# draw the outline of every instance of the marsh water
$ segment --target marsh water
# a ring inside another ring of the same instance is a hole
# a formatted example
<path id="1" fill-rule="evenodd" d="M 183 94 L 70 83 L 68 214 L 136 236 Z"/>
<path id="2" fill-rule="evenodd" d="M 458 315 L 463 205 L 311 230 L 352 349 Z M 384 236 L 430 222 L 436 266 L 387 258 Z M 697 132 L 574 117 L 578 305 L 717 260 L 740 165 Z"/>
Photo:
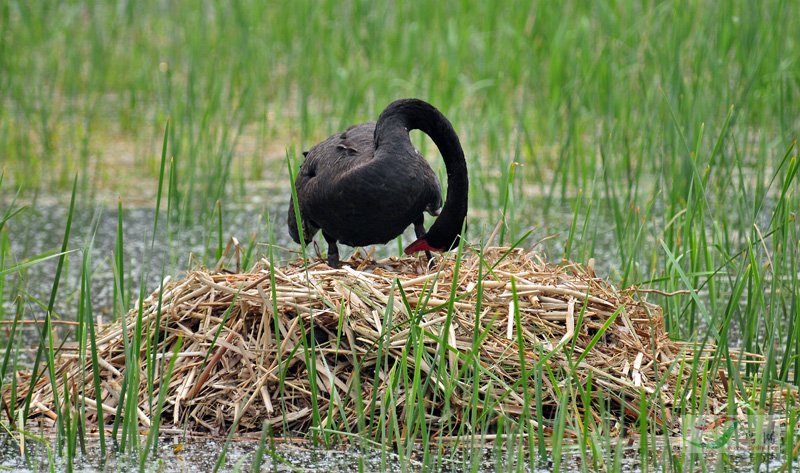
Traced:
<path id="1" fill-rule="evenodd" d="M 276 260 L 284 262 L 298 257 L 297 246 L 289 239 L 285 229 L 285 201 L 266 208 L 250 205 L 223 209 L 221 234 L 217 231 L 220 227 L 209 224 L 210 216 L 197 216 L 194 223 L 174 223 L 163 220 L 154 239 L 153 234 L 155 211 L 152 207 L 125 208 L 122 212 L 122 242 L 125 278 L 131 300 L 135 300 L 141 287 L 146 295 L 157 289 L 163 277 L 179 278 L 193 267 L 215 265 L 219 247 L 227 244 L 231 237 L 237 238 L 243 247 L 255 245 L 253 259 L 264 256 L 268 244 L 272 244 Z M 73 215 L 70 248 L 79 250 L 69 255 L 56 302 L 54 319 L 58 322 L 74 320 L 80 283 L 82 251 L 90 250 L 92 259 L 92 296 L 94 313 L 103 324 L 114 320 L 114 282 L 113 261 L 118 238 L 119 212 L 115 207 L 78 207 Z M 374 449 L 327 449 L 306 445 L 280 444 L 265 456 L 264 464 L 271 471 L 399 471 L 404 463 L 389 451 Z M 13 255 L 36 255 L 59 249 L 66 224 L 68 204 L 51 198 L 48 204 L 27 205 L 20 216 L 7 222 Z M 212 470 L 224 445 L 222 441 L 185 441 L 165 437 L 161 442 L 158 458 L 149 462 L 149 471 L 178 472 L 203 472 Z M 53 460 L 57 471 L 66 468 L 65 460 L 50 456 L 49 444 L 27 440 L 34 453 L 27 458 L 21 457 L 18 439 L 11 435 L 0 435 L 0 471 L 49 471 Z M 52 289 L 56 258 L 32 266 L 20 275 L 19 282 L 32 300 L 46 301 Z M 86 453 L 75 466 L 75 471 L 85 471 L 138 469 L 138 459 L 126 455 L 102 457 L 97 443 L 89 438 Z M 247 467 L 257 442 L 233 442 L 229 448 L 225 470 Z M 25 325 L 21 336 L 26 340 L 17 354 L 20 367 L 30 366 L 39 338 L 35 325 Z M 479 466 L 479 471 L 494 471 L 498 462 L 506 462 L 489 449 L 477 451 L 481 461 L 469 460 Z M 363 248 L 377 258 L 398 254 L 398 244 Z M 456 454 L 442 460 L 441 469 L 461 472 L 465 460 Z M 24 319 L 42 320 L 42 308 L 30 302 L 25 308 Z M 11 318 L 15 308 L 11 297 L 3 297 L 3 321 Z M 530 237 L 534 241 L 549 236 L 541 225 Z M 69 327 L 57 326 L 62 337 L 69 338 Z M 235 269 L 234 258 L 226 258 L 226 268 Z M 273 237 L 270 243 L 268 221 L 274 221 Z M 325 249 L 313 246 L 309 249 L 313 255 Z M 484 231 L 483 225 L 474 223 L 473 231 Z M 345 260 L 353 250 L 342 247 Z M 564 209 L 563 220 L 569 222 L 568 209 Z M 410 229 L 405 239 L 413 238 Z M 556 251 L 553 245 L 546 241 L 552 251 Z"/>
<path id="2" fill-rule="evenodd" d="M 219 247 L 224 248 L 232 237 L 239 241 L 242 248 L 254 246 L 252 262 L 265 255 L 267 245 L 272 245 L 276 261 L 283 262 L 299 257 L 299 246 L 291 241 L 285 227 L 285 201 L 266 208 L 246 205 L 227 208 L 222 211 L 221 227 L 216 226 L 217 216 L 195 216 L 195 223 L 168 223 L 162 213 L 157 234 L 153 239 L 155 211 L 152 207 L 124 208 L 122 218 L 122 231 L 125 278 L 130 294 L 137 295 L 143 281 L 145 295 L 158 289 L 162 277 L 179 278 L 195 266 L 214 266 Z M 74 212 L 69 248 L 77 250 L 69 255 L 65 277 L 60 284 L 59 293 L 68 294 L 79 289 L 81 252 L 91 244 L 92 268 L 92 295 L 95 313 L 110 317 L 113 304 L 114 276 L 112 266 L 117 240 L 119 214 L 116 208 L 82 207 Z M 22 214 L 5 224 L 14 237 L 11 243 L 13 255 L 36 255 L 59 249 L 63 240 L 68 204 L 35 205 L 24 209 Z M 563 252 L 563 238 L 546 238 L 569 225 L 571 209 L 555 207 L 551 207 L 550 226 L 537 225 L 535 221 L 519 223 L 530 227 L 531 235 L 521 246 L 526 247 L 541 241 L 538 247 L 545 255 L 552 254 L 555 258 Z M 23 283 L 27 293 L 44 300 L 51 292 L 56 259 L 51 259 L 32 266 L 26 271 Z M 392 242 L 386 245 L 376 245 L 360 250 L 378 258 L 402 254 L 398 243 Z M 56 311 L 69 321 L 69 314 L 75 311 L 75 301 L 69 297 L 58 297 Z M 598 273 L 608 273 L 611 269 L 609 262 L 614 260 L 612 252 L 597 256 Z M 470 232 L 478 235 L 491 233 L 490 225 L 476 221 L 471 223 Z M 324 243 L 309 246 L 309 253 L 315 258 L 325 251 Z M 340 245 L 344 263 L 354 250 Z M 231 257 L 224 262 L 227 269 L 235 270 L 235 260 Z M 404 236 L 405 241 L 413 240 L 413 232 L 410 227 Z M 5 311 L 12 311 L 11 301 L 4 297 Z M 270 221 L 274 227 L 272 241 L 269 236 Z M 613 239 L 610 228 L 605 236 L 609 242 Z M 504 243 L 510 244 L 510 236 Z"/>
<path id="3" fill-rule="evenodd" d="M 191 267 L 214 265 L 219 249 L 235 236 L 243 246 L 254 245 L 253 259 L 263 256 L 269 240 L 269 221 L 274 222 L 273 245 L 277 259 L 284 262 L 297 257 L 297 247 L 289 240 L 284 228 L 285 202 L 265 208 L 244 205 L 223 209 L 221 226 L 208 224 L 219 217 L 197 217 L 197 223 L 172 224 L 163 220 L 156 237 L 152 236 L 155 210 L 149 207 L 123 209 L 122 228 L 125 278 L 133 301 L 141 288 L 146 295 L 157 289 L 163 277 L 179 278 Z M 55 312 L 57 320 L 73 320 L 79 292 L 81 251 L 90 247 L 92 258 L 92 294 L 95 314 L 106 324 L 114 319 L 114 276 L 112 265 L 118 234 L 119 215 L 117 208 L 83 207 L 75 211 L 70 247 L 80 250 L 70 254 L 64 278 L 61 283 Z M 279 443 L 265 454 L 264 466 L 270 471 L 400 471 L 405 467 L 420 470 L 423 459 L 401 459 L 391 449 L 346 447 L 330 449 L 307 444 Z M 39 204 L 24 210 L 24 217 L 8 221 L 14 255 L 34 255 L 57 249 L 62 242 L 68 206 L 54 203 L 50 205 Z M 437 457 L 437 469 L 444 471 L 551 471 L 552 463 L 546 460 L 532 463 L 516 452 L 484 446 L 479 448 L 457 448 Z M 193 441 L 165 437 L 161 439 L 157 457 L 148 463 L 145 470 L 163 472 L 199 472 L 212 470 L 225 444 L 221 441 Z M 0 471 L 48 471 L 53 465 L 57 471 L 66 468 L 65 460 L 53 457 L 49 442 L 31 442 L 33 454 L 25 458 L 20 456 L 18 438 L 0 434 Z M 717 449 L 699 449 L 694 461 L 711 469 L 721 461 L 729 471 L 753 471 L 754 465 L 767 470 L 774 468 L 769 451 L 757 452 L 741 444 L 725 446 L 724 453 Z M 533 230 L 525 246 L 540 243 L 537 247 L 543 254 L 557 260 L 563 253 L 563 237 L 548 239 L 550 235 L 569 227 L 572 216 L 569 208 L 548 208 L 547 225 L 537 224 L 536 220 L 545 218 L 542 213 L 519 225 Z M 123 455 L 102 457 L 97 443 L 87 438 L 86 452 L 75 466 L 75 471 L 123 471 L 139 469 L 138 458 Z M 32 266 L 20 275 L 20 283 L 33 300 L 46 300 L 52 288 L 55 258 Z M 236 441 L 229 445 L 224 470 L 248 470 L 257 442 Z M 610 249 L 607 253 L 596 254 L 596 271 L 604 278 L 618 270 L 609 263 L 618 260 L 613 251 L 611 228 L 601 229 L 595 235 L 597 247 Z M 608 451 L 607 462 L 616 462 L 622 471 L 643 471 L 655 466 L 642 467 L 639 448 L 633 444 Z M 25 326 L 23 334 L 27 341 L 18 354 L 20 366 L 29 363 L 38 342 L 36 326 Z M 565 447 L 562 469 L 580 471 L 582 463 L 574 445 Z M 400 251 L 397 244 L 367 248 L 376 257 L 396 255 Z M 41 308 L 30 302 L 26 309 L 25 319 L 42 319 Z M 472 221 L 472 230 L 476 235 L 491 233 L 490 225 Z M 5 320 L 15 311 L 10 300 L 4 298 Z M 664 464 L 663 452 L 655 456 L 657 464 Z M 228 258 L 225 264 L 232 269 L 234 259 Z M 345 260 L 351 251 L 343 247 Z M 311 247 L 312 253 L 325 250 Z M 69 336 L 62 327 L 62 336 Z M 405 239 L 412 238 L 410 230 Z"/>
<path id="4" fill-rule="evenodd" d="M 402 460 L 389 449 L 343 447 L 335 449 L 328 449 L 305 444 L 279 444 L 266 449 L 263 459 L 262 471 L 285 472 L 293 471 L 360 472 L 385 472 L 424 471 L 421 457 Z M 470 449 L 452 449 L 445 451 L 434 465 L 436 471 L 455 472 L 469 471 L 478 472 L 512 471 L 548 472 L 553 470 L 552 459 L 546 458 L 529 462 L 527 456 L 519 457 L 517 453 L 486 447 Z M 702 471 L 759 472 L 780 471 L 783 461 L 779 458 L 777 444 L 757 452 L 743 444 L 734 445 L 723 450 L 711 448 L 698 450 L 691 460 L 681 471 Z M 213 471 L 224 445 L 221 441 L 206 440 L 185 442 L 167 439 L 160 443 L 157 457 L 147 461 L 143 471 L 167 473 L 197 473 Z M 34 447 L 27 460 L 19 455 L 18 446 L 4 437 L 0 437 L 0 471 L 30 472 L 66 469 L 66 460 L 55 458 L 41 445 Z M 77 472 L 114 471 L 135 471 L 141 468 L 136 456 L 102 456 L 97 444 L 89 443 L 85 455 L 80 456 L 73 468 Z M 609 454 L 600 465 L 617 465 L 619 471 L 631 472 L 646 471 L 660 471 L 666 467 L 664 456 L 669 450 L 660 445 L 654 452 L 659 459 L 643 466 L 638 448 L 626 447 Z M 219 471 L 249 471 L 258 443 L 252 442 L 233 442 L 227 446 L 226 461 Z M 578 450 L 567 446 L 562 456 L 561 471 L 574 472 L 585 471 Z"/>
<path id="5" fill-rule="evenodd" d="M 219 247 L 235 236 L 244 245 L 255 244 L 254 256 L 262 255 L 267 244 L 268 221 L 275 221 L 273 247 L 279 260 L 284 261 L 297 257 L 296 246 L 286 236 L 283 219 L 285 202 L 265 210 L 246 206 L 225 209 L 221 218 L 223 234 L 205 218 L 197 218 L 200 223 L 175 225 L 163 223 L 156 236 L 152 237 L 155 209 L 145 207 L 124 209 L 122 231 L 126 280 L 134 300 L 141 286 L 146 295 L 157 289 L 163 276 L 178 278 L 190 268 L 200 265 L 214 265 Z M 75 211 L 70 248 L 91 248 L 93 272 L 92 277 L 94 312 L 105 322 L 113 321 L 114 279 L 112 261 L 117 243 L 119 215 L 117 208 L 85 207 Z M 280 444 L 265 456 L 265 465 L 272 471 L 400 471 L 403 464 L 415 466 L 415 459 L 400 460 L 392 451 L 372 448 L 357 449 L 328 449 L 304 445 Z M 8 222 L 13 236 L 12 253 L 22 255 L 39 254 L 60 247 L 66 220 L 66 205 L 44 205 L 24 210 L 24 217 Z M 158 456 L 147 469 L 151 471 L 178 472 L 210 471 L 216 463 L 224 444 L 217 441 L 182 441 L 166 438 L 161 441 Z M 467 467 L 476 471 L 517 470 L 517 455 L 488 448 L 466 451 L 457 450 L 441 457 L 438 468 L 448 471 L 461 471 Z M 41 445 L 34 448 L 35 454 L 26 459 L 19 455 L 19 446 L 12 436 L 0 436 L 0 470 L 21 471 L 44 471 L 49 469 L 48 447 Z M 547 226 L 525 221 L 522 225 L 533 230 L 528 242 L 542 242 L 539 248 L 544 255 L 561 255 L 563 238 L 547 239 L 553 228 L 567 228 L 572 217 L 568 208 L 556 210 L 550 207 Z M 77 303 L 73 295 L 78 291 L 81 254 L 71 254 L 56 306 L 57 319 L 69 321 Z M 123 470 L 138 468 L 137 460 L 124 456 L 101 458 L 98 445 L 90 441 L 86 453 L 76 466 L 76 471 Z M 51 290 L 55 259 L 31 267 L 22 275 L 25 291 L 37 299 L 45 301 Z M 255 442 L 234 442 L 229 448 L 225 469 L 247 468 L 256 446 Z M 726 452 L 724 458 L 733 471 L 750 471 L 754 465 L 750 449 L 743 447 Z M 631 447 L 621 450 L 620 465 L 625 472 L 641 470 L 639 451 Z M 608 263 L 617 260 L 613 252 L 596 256 L 598 273 L 605 276 L 616 270 Z M 24 334 L 31 349 L 19 352 L 21 364 L 31 356 L 38 340 L 34 327 L 26 327 Z M 398 254 L 398 245 L 389 244 L 366 249 L 376 257 Z M 580 471 L 576 453 L 567 448 L 563 466 Z M 521 468 L 528 471 L 549 471 L 552 466 L 545 462 L 537 465 L 526 464 Z M 716 463 L 719 452 L 711 450 L 698 457 L 703 462 Z M 41 308 L 30 304 L 26 318 L 41 319 Z M 473 231 L 489 233 L 481 223 L 473 222 Z M 4 297 L 6 315 L 14 312 L 10 301 Z M 608 229 L 608 245 L 600 247 L 610 248 L 613 237 Z M 602 240 L 607 232 L 599 231 L 594 235 Z M 58 470 L 64 466 L 63 460 L 56 459 Z"/>

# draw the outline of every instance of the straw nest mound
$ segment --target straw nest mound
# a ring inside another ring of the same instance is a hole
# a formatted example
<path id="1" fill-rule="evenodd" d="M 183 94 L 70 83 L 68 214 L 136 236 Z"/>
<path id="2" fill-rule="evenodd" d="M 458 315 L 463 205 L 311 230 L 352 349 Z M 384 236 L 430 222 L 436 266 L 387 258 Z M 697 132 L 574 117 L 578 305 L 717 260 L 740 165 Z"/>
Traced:
<path id="1" fill-rule="evenodd" d="M 421 259 L 354 260 L 338 271 L 316 262 L 306 269 L 301 263 L 271 268 L 264 260 L 248 273 L 196 271 L 154 293 L 122 321 L 104 327 L 96 336 L 100 392 L 95 391 L 91 351 L 82 354 L 65 344 L 56 359 L 56 384 L 61 404 L 67 391 L 72 402 L 86 405 L 88 424 L 96 426 L 99 399 L 107 427 L 116 414 L 126 370 L 136 370 L 128 380 L 138 384 L 138 421 L 144 430 L 154 421 L 159 389 L 174 360 L 161 416 L 162 432 L 224 433 L 234 425 L 240 434 L 260 431 L 265 420 L 277 435 L 290 435 L 319 425 L 342 431 L 364 431 L 364 416 L 393 417 L 402 428 L 408 409 L 423 409 L 433 435 L 470 434 L 476 421 L 491 431 L 499 418 L 518 419 L 526 408 L 528 421 L 535 422 L 534 401 L 540 395 L 545 430 L 549 430 L 561 398 L 572 406 L 568 415 L 605 421 L 638 416 L 642 394 L 651 398 L 650 420 L 670 429 L 669 413 L 680 384 L 692 378 L 689 356 L 706 357 L 667 337 L 659 307 L 636 298 L 633 290 L 617 290 L 579 264 L 548 265 L 534 254 L 517 249 L 489 248 L 482 257 L 467 253 L 456 266 L 454 254 L 438 259 L 429 271 Z M 55 419 L 51 382 L 46 373 L 36 382 L 30 416 Z M 709 383 L 707 401 L 711 410 L 726 403 L 725 383 Z M 574 387 L 592 385 L 592 394 L 583 397 Z M 17 373 L 21 386 L 30 382 L 30 374 Z"/>

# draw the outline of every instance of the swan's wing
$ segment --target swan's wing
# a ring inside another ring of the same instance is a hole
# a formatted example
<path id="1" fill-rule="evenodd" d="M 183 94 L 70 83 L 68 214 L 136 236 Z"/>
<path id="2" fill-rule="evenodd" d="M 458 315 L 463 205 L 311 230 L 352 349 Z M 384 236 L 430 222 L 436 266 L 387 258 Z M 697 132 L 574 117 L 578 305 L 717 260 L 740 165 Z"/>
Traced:
<path id="1" fill-rule="evenodd" d="M 374 123 L 352 126 L 343 132 L 333 135 L 304 153 L 305 158 L 299 169 L 295 182 L 305 239 L 310 242 L 319 229 L 314 219 L 317 214 L 337 211 L 335 204 L 341 199 L 337 192 L 350 174 L 360 165 L 370 160 L 374 154 Z M 295 242 L 299 242 L 294 212 L 293 202 L 290 201 L 287 218 L 290 234 Z"/>

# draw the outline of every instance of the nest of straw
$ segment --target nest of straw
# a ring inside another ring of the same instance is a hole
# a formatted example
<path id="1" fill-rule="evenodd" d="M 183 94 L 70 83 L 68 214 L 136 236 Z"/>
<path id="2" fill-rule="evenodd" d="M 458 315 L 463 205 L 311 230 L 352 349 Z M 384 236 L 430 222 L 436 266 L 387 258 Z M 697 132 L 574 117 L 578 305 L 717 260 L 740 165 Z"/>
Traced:
<path id="1" fill-rule="evenodd" d="M 100 393 L 94 389 L 92 356 L 67 347 L 57 355 L 55 387 L 86 407 L 88 424 L 97 427 L 97 400 L 102 406 L 106 428 L 115 416 L 126 369 L 138 369 L 138 422 L 144 430 L 150 426 L 159 389 L 174 358 L 161 418 L 162 432 L 191 432 L 218 435 L 233 427 L 240 433 L 260 431 L 265 420 L 277 435 L 292 435 L 318 425 L 344 431 L 359 431 L 359 417 L 371 412 L 394 417 L 401 426 L 411 402 L 424 405 L 425 418 L 435 436 L 470 432 L 477 415 L 491 429 L 499 418 L 518 420 L 534 399 L 541 399 L 544 429 L 548 430 L 566 386 L 591 385 L 596 395 L 570 397 L 571 415 L 607 420 L 609 416 L 636 418 L 643 392 L 661 405 L 647 412 L 654 423 L 670 428 L 669 412 L 676 395 L 676 384 L 690 378 L 691 364 L 679 361 L 695 354 L 689 346 L 670 340 L 665 332 L 661 307 L 640 300 L 632 290 L 618 290 L 578 264 L 551 265 L 520 249 L 489 248 L 481 256 L 465 253 L 457 266 L 454 255 L 440 257 L 429 270 L 421 259 L 406 257 L 381 260 L 355 259 L 342 269 L 333 270 L 321 263 L 272 267 L 264 260 L 246 274 L 198 270 L 154 293 L 122 321 L 106 326 L 97 336 Z M 46 373 L 36 382 L 30 415 L 56 419 L 51 383 Z M 711 410 L 727 404 L 724 383 L 711 383 L 707 399 Z M 30 374 L 18 373 L 20 385 L 30 382 Z M 421 381 L 413 388 L 404 380 L 416 379 Z M 138 343 L 132 335 L 141 330 Z M 535 422 L 530 411 L 526 421 Z"/>

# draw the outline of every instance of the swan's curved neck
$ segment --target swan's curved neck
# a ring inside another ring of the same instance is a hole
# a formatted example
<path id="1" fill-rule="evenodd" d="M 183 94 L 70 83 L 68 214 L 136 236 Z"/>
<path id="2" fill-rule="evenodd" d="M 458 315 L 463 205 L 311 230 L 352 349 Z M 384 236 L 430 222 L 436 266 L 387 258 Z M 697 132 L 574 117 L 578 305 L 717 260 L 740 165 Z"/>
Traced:
<path id="1" fill-rule="evenodd" d="M 431 249 L 444 251 L 449 249 L 456 243 L 466 218 L 468 203 L 468 176 L 464 153 L 457 135 L 451 124 L 441 112 L 426 102 L 415 99 L 401 99 L 390 104 L 381 114 L 376 125 L 374 138 L 376 155 L 380 150 L 382 144 L 399 142 L 399 140 L 409 140 L 408 131 L 418 129 L 424 132 L 434 141 L 444 160 L 447 172 L 448 186 L 446 199 L 440 215 L 423 239 Z"/>

